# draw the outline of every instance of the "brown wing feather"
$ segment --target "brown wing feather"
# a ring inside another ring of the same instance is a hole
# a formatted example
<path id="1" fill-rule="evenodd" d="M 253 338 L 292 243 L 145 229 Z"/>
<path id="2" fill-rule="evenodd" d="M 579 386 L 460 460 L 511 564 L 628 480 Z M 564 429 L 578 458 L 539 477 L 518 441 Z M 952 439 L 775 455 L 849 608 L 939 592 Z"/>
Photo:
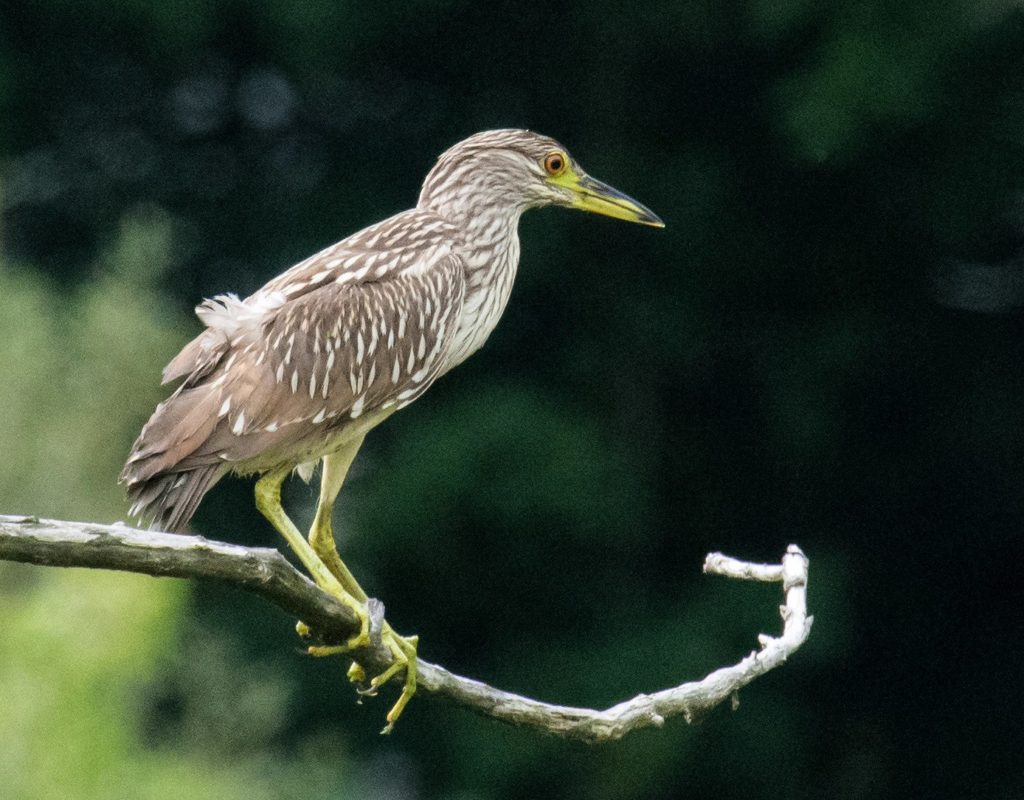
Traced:
<path id="1" fill-rule="evenodd" d="M 464 268 L 447 243 L 448 225 L 415 210 L 378 224 L 296 266 L 243 302 L 231 297 L 209 302 L 198 309 L 210 328 L 185 347 L 164 371 L 164 381 L 187 376 L 181 387 L 155 411 L 136 442 L 122 474 L 135 513 L 177 527 L 186 524 L 206 491 L 228 470 L 259 471 L 318 458 L 342 441 L 347 428 L 366 415 L 406 405 L 420 395 L 439 374 L 457 321 L 464 290 Z"/>
<path id="2" fill-rule="evenodd" d="M 459 261 L 451 257 L 421 275 L 401 275 L 390 280 L 356 285 L 339 292 L 332 286 L 310 292 L 285 305 L 265 322 L 260 338 L 233 355 L 236 361 L 223 370 L 225 380 L 218 392 L 218 408 L 228 410 L 208 439 L 182 462 L 182 467 L 223 461 L 242 471 L 259 471 L 284 463 L 297 464 L 323 454 L 351 423 L 367 414 L 407 405 L 428 388 L 441 369 L 463 296 L 463 271 Z M 223 372 L 218 368 L 206 380 L 213 383 Z"/>
<path id="3" fill-rule="evenodd" d="M 208 329 L 188 343 L 164 369 L 162 373 L 162 383 L 166 384 L 186 375 L 190 382 L 196 382 L 213 369 L 229 349 L 229 340 L 221 330 Z"/>

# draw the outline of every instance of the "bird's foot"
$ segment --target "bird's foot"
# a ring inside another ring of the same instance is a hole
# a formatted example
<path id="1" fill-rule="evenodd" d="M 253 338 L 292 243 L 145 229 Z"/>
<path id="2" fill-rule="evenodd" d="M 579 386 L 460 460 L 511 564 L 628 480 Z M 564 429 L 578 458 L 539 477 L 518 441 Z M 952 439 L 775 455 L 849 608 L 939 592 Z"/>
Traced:
<path id="1" fill-rule="evenodd" d="M 401 672 L 405 671 L 405 679 L 401 694 L 386 716 L 387 723 L 380 733 L 387 735 L 392 732 L 396 722 L 415 693 L 417 684 L 417 656 L 418 636 L 403 637 L 397 634 L 388 625 L 384 632 L 384 642 L 392 654 L 393 663 L 381 673 L 371 679 L 366 687 L 357 690 L 361 696 L 376 696 L 380 688 Z M 366 672 L 358 663 L 353 663 L 348 670 L 348 676 L 351 681 L 359 683 L 366 683 Z"/>
<path id="2" fill-rule="evenodd" d="M 356 661 L 351 662 L 346 675 L 350 681 L 361 686 L 357 691 L 360 696 L 372 697 L 377 695 L 380 688 L 404 671 L 405 678 L 401 694 L 386 716 L 387 723 L 380 733 L 389 735 L 393 730 L 396 722 L 415 693 L 417 685 L 417 660 L 418 636 L 403 637 L 398 634 L 385 622 L 382 631 L 379 627 L 373 628 L 378 636 L 377 643 L 386 646 L 392 657 L 391 665 L 368 681 L 365 669 Z M 320 657 L 343 655 L 372 642 L 370 621 L 365 631 L 365 641 L 362 640 L 364 631 L 342 645 L 308 645 L 306 651 L 309 655 Z M 296 630 L 300 637 L 307 639 L 314 635 L 310 627 L 301 621 L 296 624 Z"/>
<path id="3" fill-rule="evenodd" d="M 310 645 L 305 649 L 309 655 L 318 656 L 330 656 L 337 655 L 374 645 L 371 614 L 368 609 L 355 601 L 349 602 L 342 601 L 356 614 L 360 622 L 360 631 L 341 645 Z M 296 632 L 300 638 L 307 641 L 315 636 L 313 631 L 305 622 L 299 621 L 296 624 Z M 380 626 L 377 625 L 377 644 L 380 645 Z"/>
<path id="4" fill-rule="evenodd" d="M 399 636 L 392 631 L 390 645 L 396 661 L 389 669 L 371 681 L 371 687 L 375 688 L 383 685 L 401 669 L 394 669 L 400 662 L 404 662 L 405 678 L 401 694 L 386 716 L 387 723 L 380 733 L 387 735 L 392 732 L 395 724 L 416 691 L 417 685 L 417 662 L 418 636 L 403 637 Z M 395 670 L 392 674 L 388 674 L 391 670 Z"/>

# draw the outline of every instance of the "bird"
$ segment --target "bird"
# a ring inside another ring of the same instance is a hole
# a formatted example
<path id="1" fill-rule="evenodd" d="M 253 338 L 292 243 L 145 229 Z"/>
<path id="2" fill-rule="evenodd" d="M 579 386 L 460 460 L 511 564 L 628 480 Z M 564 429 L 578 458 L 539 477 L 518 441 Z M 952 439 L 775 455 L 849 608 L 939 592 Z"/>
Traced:
<path id="1" fill-rule="evenodd" d="M 523 211 L 544 206 L 563 206 L 658 228 L 665 225 L 652 211 L 616 189 L 589 176 L 560 142 L 527 129 L 502 129 L 479 132 L 445 150 L 425 178 L 416 206 L 357 232 L 298 263 L 244 299 L 228 292 L 203 301 L 195 312 L 205 327 L 162 371 L 163 384 L 182 381 L 168 398 L 158 405 L 134 443 L 120 478 L 132 503 L 130 513 L 162 531 L 179 532 L 185 529 L 206 493 L 226 474 L 254 475 L 257 510 L 281 533 L 316 583 L 351 608 L 361 623 L 360 633 L 336 651 L 348 651 L 369 642 L 368 596 L 337 553 L 331 511 L 366 433 L 421 396 L 433 383 L 482 347 L 495 328 L 510 297 L 520 255 L 518 224 Z M 404 670 L 402 694 L 386 716 L 388 733 L 415 691 L 416 637 L 401 637 L 384 622 L 383 639 L 393 657 L 392 666 L 371 681 L 370 692 Z M 320 465 L 320 496 L 307 540 L 286 514 L 280 502 L 281 483 L 293 472 L 309 481 Z"/>

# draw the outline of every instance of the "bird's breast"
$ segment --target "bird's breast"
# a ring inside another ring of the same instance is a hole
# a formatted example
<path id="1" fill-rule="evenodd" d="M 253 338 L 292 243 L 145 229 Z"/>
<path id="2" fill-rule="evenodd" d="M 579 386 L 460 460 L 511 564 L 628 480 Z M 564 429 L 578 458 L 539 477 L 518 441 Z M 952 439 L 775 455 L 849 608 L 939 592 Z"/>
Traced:
<path id="1" fill-rule="evenodd" d="M 481 248 L 462 256 L 466 267 L 466 287 L 461 310 L 448 357 L 445 371 L 457 365 L 481 348 L 497 325 L 510 297 L 519 259 L 519 242 L 517 236 L 512 235 L 499 246 Z"/>

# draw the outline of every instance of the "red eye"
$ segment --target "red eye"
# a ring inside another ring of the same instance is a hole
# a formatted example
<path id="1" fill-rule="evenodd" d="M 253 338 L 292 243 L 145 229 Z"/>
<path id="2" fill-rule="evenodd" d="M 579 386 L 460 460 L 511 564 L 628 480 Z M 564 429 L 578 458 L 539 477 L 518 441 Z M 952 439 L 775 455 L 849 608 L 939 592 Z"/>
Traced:
<path id="1" fill-rule="evenodd" d="M 567 160 L 562 153 L 555 152 L 548 155 L 544 161 L 544 167 L 546 172 L 553 177 L 562 173 L 565 169 Z"/>

